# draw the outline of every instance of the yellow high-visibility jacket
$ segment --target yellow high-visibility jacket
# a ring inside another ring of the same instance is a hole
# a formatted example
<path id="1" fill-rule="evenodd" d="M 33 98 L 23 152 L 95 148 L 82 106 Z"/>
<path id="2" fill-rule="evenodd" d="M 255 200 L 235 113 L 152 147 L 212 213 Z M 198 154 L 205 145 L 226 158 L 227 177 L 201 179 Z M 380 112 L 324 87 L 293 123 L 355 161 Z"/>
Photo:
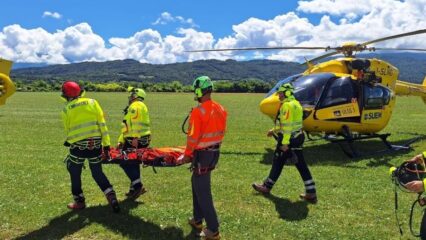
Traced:
<path id="1" fill-rule="evenodd" d="M 282 144 L 289 144 L 291 136 L 291 134 L 301 130 L 303 125 L 303 109 L 300 103 L 292 96 L 285 98 L 279 111 L 279 124 L 277 124 L 273 130 L 275 132 L 279 132 L 283 134 L 283 139 Z"/>
<path id="2" fill-rule="evenodd" d="M 124 143 L 124 139 L 128 137 L 135 137 L 139 138 L 151 134 L 150 127 L 150 120 L 147 106 L 141 101 L 137 100 L 129 105 L 127 112 L 123 119 L 121 133 L 118 140 L 119 143 Z"/>
<path id="3" fill-rule="evenodd" d="M 102 146 L 110 146 L 110 138 L 104 117 L 103 111 L 97 101 L 93 99 L 85 98 L 77 98 L 67 103 L 62 112 L 62 118 L 65 130 L 67 137 L 67 142 L 72 143 L 85 139 L 92 137 L 102 137 Z"/>
<path id="4" fill-rule="evenodd" d="M 425 150 L 422 154 L 423 159 L 423 163 L 425 163 L 426 157 L 426 152 Z M 424 178 L 423 181 L 423 186 L 425 193 L 426 191 L 426 178 Z"/>

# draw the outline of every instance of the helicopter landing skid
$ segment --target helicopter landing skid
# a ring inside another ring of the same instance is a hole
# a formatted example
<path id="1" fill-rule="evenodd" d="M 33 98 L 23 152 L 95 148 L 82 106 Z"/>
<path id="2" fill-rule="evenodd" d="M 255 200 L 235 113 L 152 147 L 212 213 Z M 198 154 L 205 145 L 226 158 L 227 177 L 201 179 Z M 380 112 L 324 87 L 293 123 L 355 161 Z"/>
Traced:
<path id="1" fill-rule="evenodd" d="M 372 155 L 381 154 L 398 151 L 404 150 L 406 151 L 411 149 L 411 144 L 421 139 L 421 137 L 419 136 L 412 138 L 402 145 L 395 145 L 390 143 L 387 139 L 391 134 L 377 134 L 361 135 L 343 134 L 344 139 L 339 139 L 325 136 L 325 139 L 333 143 L 338 143 L 341 148 L 346 155 L 350 158 L 355 158 Z M 386 147 L 386 149 L 366 154 L 362 154 L 353 144 L 355 141 L 367 139 L 372 139 L 375 138 L 380 138 Z M 345 147 L 343 143 L 347 143 Z"/>

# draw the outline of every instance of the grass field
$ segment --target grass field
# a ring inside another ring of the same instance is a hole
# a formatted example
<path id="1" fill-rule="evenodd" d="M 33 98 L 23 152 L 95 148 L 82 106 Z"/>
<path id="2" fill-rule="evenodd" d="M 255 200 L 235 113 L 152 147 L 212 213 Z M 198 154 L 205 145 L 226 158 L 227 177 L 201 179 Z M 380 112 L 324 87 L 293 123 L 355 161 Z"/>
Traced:
<path id="1" fill-rule="evenodd" d="M 265 178 L 270 168 L 274 142 L 265 136 L 267 130 L 272 126 L 272 122 L 258 111 L 258 106 L 263 94 L 214 94 L 214 98 L 223 104 L 228 110 L 228 131 L 224 141 L 218 169 L 213 172 L 213 195 L 220 220 L 223 239 L 399 239 L 394 213 L 393 187 L 388 175 L 390 165 L 398 165 L 404 160 L 426 149 L 426 141 L 419 141 L 413 145 L 414 151 L 382 156 L 366 157 L 353 160 L 347 158 L 336 145 L 321 141 L 305 143 L 305 155 L 317 184 L 319 200 L 318 205 L 309 205 L 298 200 L 298 194 L 303 191 L 303 184 L 294 166 L 286 166 L 283 173 L 271 195 L 267 197 L 254 193 L 250 185 Z M 69 176 L 62 161 L 68 151 L 62 144 L 65 138 L 60 119 L 60 112 L 64 104 L 59 98 L 59 93 L 16 93 L 0 111 L 0 239 L 194 239 L 186 220 L 192 213 L 192 203 L 190 183 L 190 173 L 185 166 L 173 168 L 157 168 L 157 175 L 149 168 L 143 169 L 143 181 L 149 191 L 136 202 L 122 202 L 122 213 L 113 214 L 104 197 L 93 180 L 88 169 L 83 171 L 83 186 L 89 208 L 79 212 L 71 212 L 65 206 L 71 200 Z M 170 94 L 150 93 L 146 101 L 150 111 L 154 147 L 184 145 L 185 137 L 181 132 L 181 123 L 193 105 L 192 94 Z M 392 119 L 384 132 L 393 133 L 389 140 L 396 142 L 407 140 L 415 133 L 426 134 L 426 107 L 419 98 L 399 98 Z M 128 96 L 123 93 L 88 93 L 87 96 L 98 99 L 105 112 L 113 143 L 116 144 L 123 110 Z M 121 201 L 130 184 L 123 171 L 116 165 L 106 165 L 104 168 Z M 400 215 L 405 233 L 402 239 L 410 239 L 408 228 L 408 212 L 415 195 L 400 193 Z M 369 148 L 380 146 L 376 140 L 362 142 Z M 416 214 L 417 223 L 421 215 L 419 209 Z"/>

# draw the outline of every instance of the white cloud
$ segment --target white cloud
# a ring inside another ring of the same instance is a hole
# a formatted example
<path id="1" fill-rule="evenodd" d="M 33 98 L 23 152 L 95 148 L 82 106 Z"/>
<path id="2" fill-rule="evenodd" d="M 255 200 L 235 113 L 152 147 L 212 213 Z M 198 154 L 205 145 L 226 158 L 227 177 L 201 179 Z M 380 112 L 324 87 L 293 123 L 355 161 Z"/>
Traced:
<path id="1" fill-rule="evenodd" d="M 59 19 L 63 16 L 57 12 L 55 12 L 45 11 L 42 16 L 43 17 L 49 17 L 57 19 Z"/>
<path id="2" fill-rule="evenodd" d="M 47 63 L 51 64 L 56 63 L 64 63 L 86 61 L 103 61 L 115 56 L 110 53 L 115 53 L 115 49 L 106 49 L 104 46 L 104 40 L 99 36 L 93 33 L 90 26 L 86 23 L 82 23 L 54 33 L 50 33 L 41 28 L 31 29 L 25 29 L 18 25 L 11 25 L 4 28 L 0 35 L 0 56 L 20 62 Z"/>
<path id="3" fill-rule="evenodd" d="M 311 1 L 299 1 L 297 10 L 302 12 L 311 13 L 324 13 L 334 15 L 345 15 L 349 13 L 357 15 L 362 15 L 370 12 L 372 8 L 378 5 L 382 5 L 386 4 L 387 0 L 378 1 L 372 0 L 358 0 L 355 2 L 352 0 L 315 0 Z"/>
<path id="4" fill-rule="evenodd" d="M 426 20 L 424 16 L 426 9 L 426 0 L 410 0 L 402 1 L 384 0 L 376 3 L 376 1 L 359 0 L 356 5 L 344 1 L 315 0 L 310 2 L 300 1 L 298 11 L 325 13 L 319 24 L 315 25 L 304 18 L 299 17 L 297 13 L 291 12 L 281 15 L 269 20 L 251 18 L 237 25 L 233 25 L 234 35 L 217 40 L 215 48 L 290 46 L 317 46 L 321 47 L 332 46 L 338 46 L 347 41 L 364 42 L 374 39 L 426 28 Z M 303 57 L 310 57 L 324 53 L 321 51 L 299 50 L 287 50 L 283 51 L 263 51 L 264 58 L 289 61 L 303 61 Z M 426 48 L 423 40 L 426 34 L 377 43 L 376 46 L 391 47 L 409 47 Z M 328 14 L 342 17 L 333 23 Z M 258 57 L 260 53 L 253 53 L 253 56 Z M 363 6 L 369 6 L 368 10 Z"/>
<path id="5" fill-rule="evenodd" d="M 213 35 L 209 33 L 198 32 L 193 29 L 179 29 L 178 32 L 179 36 L 175 36 L 169 35 L 163 38 L 160 33 L 151 29 L 147 29 L 137 33 L 129 38 L 112 38 L 109 40 L 110 44 L 116 48 L 121 54 L 127 58 L 135 59 L 141 62 L 156 63 L 166 63 L 188 61 L 207 58 L 206 54 L 191 54 L 184 52 L 192 47 L 199 49 L 211 48 L 214 42 Z M 217 53 L 215 56 L 221 57 Z"/>
<path id="6" fill-rule="evenodd" d="M 165 25 L 172 22 L 176 22 L 181 24 L 185 24 L 191 27 L 198 27 L 198 25 L 196 25 L 192 18 L 185 19 L 184 17 L 180 16 L 174 16 L 168 12 L 163 12 L 160 16 L 156 21 L 151 24 L 154 25 Z"/>
<path id="7" fill-rule="evenodd" d="M 297 12 L 290 12 L 268 19 L 250 18 L 243 22 L 232 26 L 233 34 L 216 40 L 212 33 L 198 31 L 193 28 L 180 28 L 174 35 L 163 35 L 155 29 L 143 29 L 128 37 L 104 39 L 93 31 L 89 23 L 81 23 L 51 33 L 41 28 L 27 29 L 15 24 L 4 27 L 0 32 L 0 57 L 21 62 L 65 63 L 87 61 L 101 61 L 132 58 L 141 62 L 162 64 L 214 58 L 219 59 L 233 58 L 239 60 L 254 58 L 264 58 L 291 61 L 303 61 L 303 57 L 309 58 L 323 53 L 322 51 L 298 50 L 243 52 L 213 52 L 189 53 L 185 51 L 197 49 L 255 47 L 294 46 L 339 46 L 345 41 L 365 42 L 373 39 L 426 28 L 426 20 L 424 16 L 426 9 L 426 0 L 411 0 L 401 1 L 383 0 L 385 4 L 374 4 L 373 1 L 367 3 L 368 8 L 352 6 L 345 6 L 339 1 L 314 0 L 310 2 L 301 1 Z M 382 47 L 397 47 L 426 48 L 424 41 L 426 34 L 396 39 L 373 44 Z M 298 13 L 312 11 L 312 6 L 316 6 L 317 11 L 322 11 L 323 15 L 319 23 L 315 24 L 310 22 L 307 18 L 300 17 Z M 163 13 L 161 20 L 184 21 L 167 13 Z M 337 5 L 326 5 L 333 3 Z"/>

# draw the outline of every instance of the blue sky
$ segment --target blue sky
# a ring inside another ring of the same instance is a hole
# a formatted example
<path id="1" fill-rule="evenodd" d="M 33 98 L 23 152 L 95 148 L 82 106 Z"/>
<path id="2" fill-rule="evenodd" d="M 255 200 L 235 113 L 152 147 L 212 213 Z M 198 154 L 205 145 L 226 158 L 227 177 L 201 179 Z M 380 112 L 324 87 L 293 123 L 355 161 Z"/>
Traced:
<path id="1" fill-rule="evenodd" d="M 89 23 L 95 32 L 105 38 L 116 37 L 127 37 L 142 29 L 155 28 L 165 34 L 171 34 L 175 32 L 177 27 L 191 25 L 177 22 L 161 25 L 152 25 L 164 12 L 168 12 L 174 16 L 180 16 L 186 19 L 191 18 L 197 25 L 198 30 L 211 32 L 218 37 L 222 37 L 232 33 L 232 25 L 242 22 L 251 17 L 269 19 L 281 14 L 294 10 L 297 6 L 297 1 L 258 0 L 249 2 L 240 0 L 191 1 L 187 0 L 151 0 L 147 1 L 127 0 L 115 1 L 81 0 L 65 1 L 51 0 L 39 1 L 5 0 L 2 5 L 2 15 L 0 22 L 1 27 L 17 23 L 26 28 L 33 28 L 42 27 L 50 32 L 83 22 Z M 61 15 L 60 20 L 52 17 L 43 17 L 44 11 L 55 12 Z"/>
<path id="2" fill-rule="evenodd" d="M 350 0 L 317 0 L 307 1 L 267 0 L 257 1 L 225 0 L 205 1 L 173 0 L 140 1 L 134 0 L 110 1 L 88 0 L 35 0 L 31 1 L 15 0 L 2 0 L 0 24 L 0 57 L 20 62 L 46 63 L 50 64 L 89 61 L 102 61 L 129 58 L 148 63 L 171 63 L 213 58 L 245 60 L 255 58 L 263 58 L 292 61 L 319 54 L 322 52 L 291 51 L 253 52 L 248 54 L 234 53 L 202 53 L 188 54 L 184 50 L 216 48 L 284 46 L 336 46 L 347 40 L 361 42 L 385 36 L 426 28 L 426 0 L 380 0 L 358 0 L 356 5 Z M 422 36 L 395 40 L 379 45 L 383 47 L 409 47 L 426 48 Z"/>

